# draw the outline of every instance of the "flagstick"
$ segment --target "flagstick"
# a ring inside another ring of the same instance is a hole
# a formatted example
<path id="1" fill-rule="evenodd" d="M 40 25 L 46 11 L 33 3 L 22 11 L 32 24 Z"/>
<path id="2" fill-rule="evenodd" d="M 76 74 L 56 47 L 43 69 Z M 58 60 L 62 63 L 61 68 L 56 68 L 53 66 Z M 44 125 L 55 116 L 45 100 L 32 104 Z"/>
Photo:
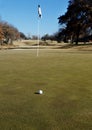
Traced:
<path id="1" fill-rule="evenodd" d="M 39 54 L 39 43 L 40 39 L 39 26 L 40 19 L 42 16 L 42 14 L 41 9 L 39 4 L 38 7 L 38 16 L 39 14 L 38 23 L 38 41 L 37 54 L 37 58 Z"/>
<path id="2" fill-rule="evenodd" d="M 38 19 L 38 38 L 37 45 L 38 43 L 37 50 L 37 58 L 39 55 L 39 17 Z"/>

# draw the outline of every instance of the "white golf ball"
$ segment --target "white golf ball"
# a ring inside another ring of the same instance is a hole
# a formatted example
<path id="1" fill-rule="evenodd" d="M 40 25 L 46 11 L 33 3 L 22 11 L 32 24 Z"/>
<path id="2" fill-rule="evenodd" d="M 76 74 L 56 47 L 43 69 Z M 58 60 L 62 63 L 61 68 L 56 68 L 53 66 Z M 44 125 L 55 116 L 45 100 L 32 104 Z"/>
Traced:
<path id="1" fill-rule="evenodd" d="M 38 91 L 39 94 L 43 94 L 43 91 L 41 90 Z"/>

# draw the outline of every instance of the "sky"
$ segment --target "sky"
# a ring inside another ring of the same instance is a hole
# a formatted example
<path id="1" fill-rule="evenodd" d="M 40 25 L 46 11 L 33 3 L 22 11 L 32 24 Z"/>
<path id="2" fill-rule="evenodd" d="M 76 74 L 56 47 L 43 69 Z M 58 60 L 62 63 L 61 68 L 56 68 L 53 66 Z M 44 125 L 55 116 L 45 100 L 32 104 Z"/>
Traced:
<path id="1" fill-rule="evenodd" d="M 39 22 L 39 32 L 41 36 L 46 35 L 44 34 L 49 34 L 49 35 L 53 34 L 58 31 L 59 27 L 58 20 L 57 18 L 61 15 L 65 14 L 65 13 L 67 10 L 68 4 L 68 0 L 0 0 L 0 20 L 6 21 L 7 22 L 15 27 L 21 32 L 22 32 L 27 36 L 38 35 L 38 20 Z M 42 6 L 41 7 L 42 13 L 42 17 L 43 18 L 39 19 L 38 14 L 38 5 Z"/>

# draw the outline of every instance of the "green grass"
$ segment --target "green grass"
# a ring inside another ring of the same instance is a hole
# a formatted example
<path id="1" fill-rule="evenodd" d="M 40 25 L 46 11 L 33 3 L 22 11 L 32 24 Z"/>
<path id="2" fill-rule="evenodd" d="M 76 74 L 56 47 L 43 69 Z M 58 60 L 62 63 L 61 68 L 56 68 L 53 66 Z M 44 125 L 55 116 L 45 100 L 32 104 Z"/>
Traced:
<path id="1" fill-rule="evenodd" d="M 63 50 L 40 50 L 39 57 L 36 56 L 36 50 L 23 50 L 19 51 L 9 50 L 4 51 L 0 51 L 0 130 L 91 130 L 92 128 L 92 52 L 73 51 Z M 43 90 L 44 94 L 42 95 L 35 94 L 39 88 Z"/>

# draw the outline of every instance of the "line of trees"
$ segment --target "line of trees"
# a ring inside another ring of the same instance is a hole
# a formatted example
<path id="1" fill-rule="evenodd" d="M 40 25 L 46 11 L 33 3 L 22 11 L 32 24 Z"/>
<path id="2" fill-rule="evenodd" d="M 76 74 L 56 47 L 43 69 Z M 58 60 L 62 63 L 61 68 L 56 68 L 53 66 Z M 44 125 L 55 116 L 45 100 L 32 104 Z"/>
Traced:
<path id="1" fill-rule="evenodd" d="M 58 35 L 59 33 L 58 37 L 60 40 L 64 40 L 65 42 L 69 40 L 70 40 L 72 44 L 73 43 L 75 42 L 76 44 L 77 45 L 80 39 L 81 40 L 86 41 L 90 39 L 90 36 L 92 39 L 92 0 L 69 0 L 68 9 L 67 7 L 67 12 L 63 15 L 59 17 L 58 18 L 58 22 L 60 26 L 60 29 Z"/>
<path id="2" fill-rule="evenodd" d="M 43 35 L 41 39 L 44 41 L 49 40 L 53 41 L 57 41 L 58 39 L 57 40 L 58 33 L 59 32 L 52 34 L 53 35 L 45 34 L 44 37 Z"/>
<path id="3" fill-rule="evenodd" d="M 0 21 L 0 44 L 2 45 L 4 43 L 9 44 L 7 43 L 12 44 L 14 40 L 22 39 L 26 39 L 26 37 L 24 33 L 20 32 L 19 31 L 17 28 L 7 22 L 3 21 Z"/>

